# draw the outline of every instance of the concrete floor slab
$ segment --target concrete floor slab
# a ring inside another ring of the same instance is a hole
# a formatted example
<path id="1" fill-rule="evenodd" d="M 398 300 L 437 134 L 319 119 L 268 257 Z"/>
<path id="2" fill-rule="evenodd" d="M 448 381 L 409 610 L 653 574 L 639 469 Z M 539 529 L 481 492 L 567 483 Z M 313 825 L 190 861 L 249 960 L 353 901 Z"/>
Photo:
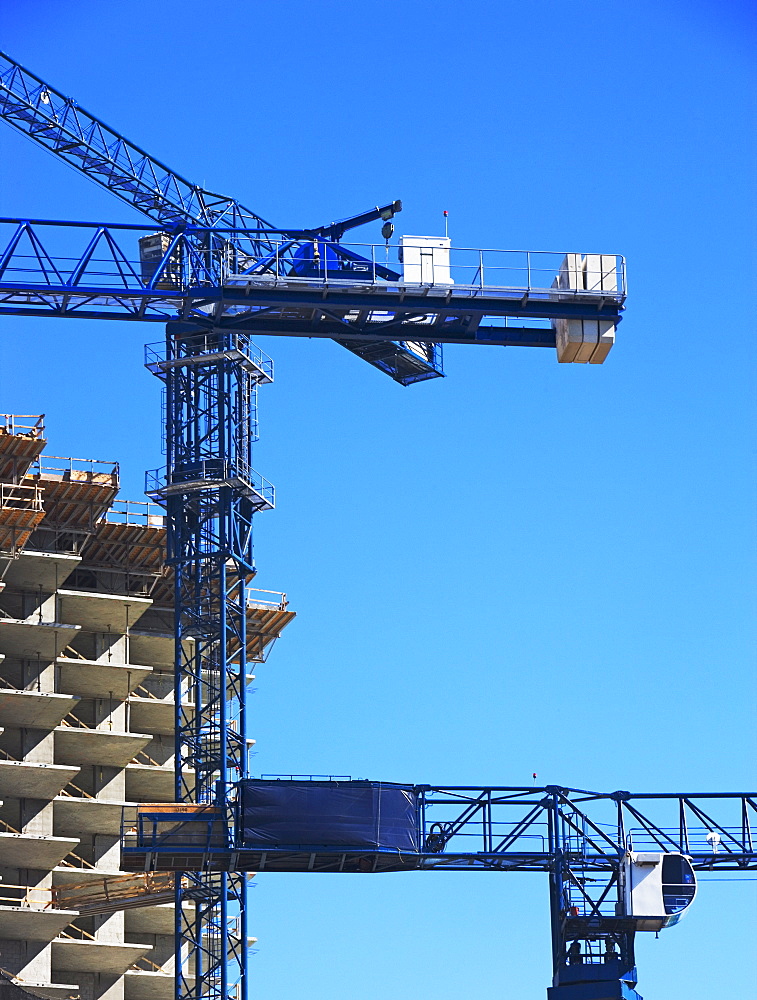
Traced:
<path id="1" fill-rule="evenodd" d="M 63 886 L 85 884 L 89 882 L 102 882 L 105 877 L 117 878 L 129 874 L 117 869 L 91 868 L 76 868 L 65 866 L 56 866 L 52 871 L 52 883 L 54 887 Z"/>
<path id="2" fill-rule="evenodd" d="M 52 968 L 54 973 L 65 972 L 94 972 L 112 975 L 122 975 L 132 964 L 152 950 L 152 946 L 148 944 L 127 944 L 63 938 L 59 937 L 52 940 Z"/>
<path id="3" fill-rule="evenodd" d="M 158 934 L 170 936 L 174 934 L 175 905 L 170 902 L 157 905 L 130 909 L 125 911 L 125 929 L 127 933 L 137 936 L 141 934 Z M 185 902 L 182 907 L 185 913 L 193 910 L 194 902 Z"/>
<path id="4" fill-rule="evenodd" d="M 151 736 L 147 734 L 122 732 L 110 730 L 98 730 L 59 726 L 55 730 L 55 763 L 84 765 L 89 764 L 99 764 L 104 766 L 123 767 L 144 747 L 150 742 Z"/>
<path id="5" fill-rule="evenodd" d="M 70 796 L 58 796 L 54 799 L 53 828 L 57 836 L 88 834 L 100 834 L 119 836 L 121 829 L 121 819 L 123 806 L 133 804 L 125 802 L 113 802 Z"/>
<path id="6" fill-rule="evenodd" d="M 59 791 L 80 772 L 78 767 L 49 764 L 12 761 L 0 759 L 0 796 L 23 797 L 37 799 L 52 799 Z"/>
<path id="7" fill-rule="evenodd" d="M 25 549 L 14 559 L 10 560 L 2 579 L 6 584 L 23 589 L 51 593 L 60 587 L 81 562 L 81 557 L 71 554 L 40 552 Z M 0 564 L 0 573 L 3 568 Z"/>
<path id="8" fill-rule="evenodd" d="M 55 623 L 31 623 L 0 617 L 0 652 L 16 658 L 36 660 L 38 656 L 43 660 L 51 661 L 61 654 L 64 648 L 72 642 L 80 630 L 80 626 Z"/>
<path id="9" fill-rule="evenodd" d="M 69 838 L 8 833 L 0 833 L 0 867 L 42 870 L 49 870 L 59 863 L 64 857 L 77 847 L 80 842 L 78 838 Z"/>
<path id="10" fill-rule="evenodd" d="M 126 769 L 126 796 L 130 801 L 171 802 L 176 801 L 175 788 L 174 768 L 157 768 L 149 765 L 129 764 Z"/>
<path id="11" fill-rule="evenodd" d="M 59 682 L 58 687 L 61 692 L 94 698 L 107 698 L 111 696 L 124 699 L 148 676 L 153 672 L 151 667 L 137 664 L 121 664 L 60 657 L 56 661 L 56 665 L 59 669 Z"/>
<path id="12" fill-rule="evenodd" d="M 80 1000 L 81 995 L 81 991 L 79 986 L 75 984 L 67 984 L 38 982 L 23 980 L 13 977 L 12 981 L 17 985 L 24 989 L 31 991 L 37 996 L 43 997 L 46 1000 Z"/>
<path id="13" fill-rule="evenodd" d="M 79 915 L 77 910 L 71 910 L 33 909 L 26 907 L 0 905 L 0 939 L 22 941 L 50 941 Z"/>
<path id="14" fill-rule="evenodd" d="M 150 972 L 134 970 L 127 970 L 124 979 L 124 1000 L 173 1000 L 175 988 L 175 978 L 173 974 L 168 973 Z M 186 978 L 188 983 L 193 984 L 194 978 Z"/>
<path id="15" fill-rule="evenodd" d="M 164 633 L 153 633 L 130 630 L 130 645 L 131 657 L 138 662 L 150 665 L 165 671 L 170 671 L 174 670 L 175 651 L 173 635 L 168 632 Z M 194 640 L 188 639 L 184 641 L 185 655 L 190 655 L 194 647 Z"/>
<path id="16" fill-rule="evenodd" d="M 139 731 L 156 735 L 174 735 L 174 723 L 175 707 L 173 699 L 165 700 L 134 696 L 128 699 L 131 725 Z M 183 702 L 182 705 L 185 722 L 194 716 L 193 707 L 190 702 Z"/>
<path id="17" fill-rule="evenodd" d="M 60 589 L 58 595 L 60 620 L 73 624 L 84 625 L 90 630 L 101 632 L 126 633 L 152 604 L 152 599 L 139 597 Z"/>
<path id="18" fill-rule="evenodd" d="M 76 705 L 80 700 L 78 696 L 31 691 L 0 688 L 0 723 L 6 727 L 19 727 L 49 729 L 56 727 L 61 721 Z"/>

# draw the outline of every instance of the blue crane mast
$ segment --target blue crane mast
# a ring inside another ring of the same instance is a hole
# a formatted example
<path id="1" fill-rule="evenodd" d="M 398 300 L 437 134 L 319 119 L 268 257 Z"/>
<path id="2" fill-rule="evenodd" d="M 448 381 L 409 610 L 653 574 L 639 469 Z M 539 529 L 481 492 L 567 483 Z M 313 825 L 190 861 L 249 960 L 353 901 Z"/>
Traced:
<path id="1" fill-rule="evenodd" d="M 196 865 L 196 851 L 174 856 L 169 868 L 185 872 L 176 896 L 177 1000 L 224 1000 L 247 995 L 246 846 L 226 821 L 249 791 L 247 756 L 247 663 L 261 655 L 248 626 L 248 585 L 253 576 L 252 518 L 274 505 L 274 489 L 252 467 L 252 447 L 257 435 L 257 387 L 273 380 L 273 363 L 250 341 L 253 335 L 331 338 L 405 386 L 441 375 L 441 344 L 552 347 L 561 362 L 602 363 L 611 348 L 625 302 L 625 261 L 616 255 L 472 250 L 450 252 L 440 241 L 407 236 L 389 248 L 398 200 L 330 225 L 307 229 L 277 229 L 238 202 L 191 184 L 8 57 L 0 54 L 0 117 L 149 218 L 151 226 L 0 218 L 0 314 L 160 322 L 167 329 L 164 344 L 147 346 L 146 366 L 164 382 L 166 467 L 148 475 L 147 493 L 166 507 L 169 561 L 175 574 L 176 704 L 176 798 L 189 822 L 204 822 L 208 837 L 205 864 Z M 531 809 L 503 841 L 484 818 L 484 852 L 448 849 L 479 815 L 489 817 L 503 790 L 413 789 L 417 844 L 400 867 L 516 870 L 510 849 L 543 816 L 548 847 L 521 863 L 550 873 L 556 1000 L 632 997 L 633 925 L 596 925 L 608 896 L 575 898 L 588 883 L 583 864 L 611 874 L 607 892 L 620 883 L 619 833 L 599 859 L 589 813 L 576 813 L 578 799 L 560 789 L 515 790 L 511 802 Z M 596 965 L 596 941 L 611 941 L 623 967 L 610 984 L 590 969 L 582 980 L 577 969 Z M 357 225 L 382 220 L 384 244 L 346 244 L 342 237 Z M 338 870 L 383 870 L 387 858 L 345 851 Z M 256 870 L 292 870 L 275 849 L 255 855 Z M 462 812 L 425 827 L 426 808 L 454 807 L 463 802 Z M 575 823 L 584 824 L 578 861 L 569 845 Z M 143 867 L 165 863 L 165 851 L 144 851 Z M 308 850 L 306 870 L 319 870 L 323 852 Z M 229 935 L 229 914 L 240 914 L 240 935 Z M 660 831 L 662 853 L 676 854 Z M 184 912 L 180 903 L 190 897 L 196 906 Z M 125 844 L 124 865 L 135 860 Z M 742 804 L 747 819 L 753 802 Z"/>

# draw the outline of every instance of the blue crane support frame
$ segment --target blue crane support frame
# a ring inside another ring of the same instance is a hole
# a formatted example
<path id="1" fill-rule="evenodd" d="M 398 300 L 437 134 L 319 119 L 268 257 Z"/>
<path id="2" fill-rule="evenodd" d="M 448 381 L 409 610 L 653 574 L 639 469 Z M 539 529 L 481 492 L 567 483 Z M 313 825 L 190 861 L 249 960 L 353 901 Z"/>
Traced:
<path id="1" fill-rule="evenodd" d="M 217 261 L 220 267 L 232 258 L 246 270 L 268 259 L 276 251 L 269 232 L 287 235 L 232 198 L 208 191 L 192 183 L 149 154 L 5 54 L 0 52 L 0 115 L 8 124 L 154 221 L 172 231 L 189 226 L 206 227 L 206 232 L 192 241 L 195 255 Z M 373 220 L 390 218 L 403 207 L 398 200 L 346 219 L 297 233 L 307 233 L 305 244 L 321 237 L 334 242 L 350 229 Z M 394 377 L 399 372 L 394 367 L 395 360 L 401 369 L 408 348 L 398 341 L 391 352 L 386 350 L 382 365 L 375 365 Z M 422 368 L 425 379 L 442 375 L 439 349 L 429 351 L 428 363 Z M 356 350 L 349 341 L 337 340 L 341 345 L 374 365 L 373 358 Z M 231 231 L 221 238 L 207 232 L 207 227 L 223 227 Z M 233 233 L 234 229 L 247 231 L 245 235 Z"/>
<path id="2" fill-rule="evenodd" d="M 637 1000 L 635 939 L 640 924 L 624 907 L 624 865 L 628 852 L 650 852 L 688 859 L 692 873 L 747 872 L 757 870 L 757 796 L 753 793 L 601 793 L 563 787 L 489 787 L 409 785 L 340 779 L 312 780 L 244 780 L 228 792 L 234 808 L 228 821 L 221 814 L 169 815 L 141 806 L 135 815 L 125 815 L 124 866 L 132 870 L 216 869 L 221 870 L 378 873 L 416 870 L 544 872 L 549 876 L 554 977 L 548 1000 Z M 665 927 L 674 924 L 693 896 L 693 886 L 676 887 Z"/>
<path id="3" fill-rule="evenodd" d="M 247 775 L 247 638 L 246 587 L 254 575 L 252 521 L 253 513 L 274 507 L 274 489 L 252 470 L 252 446 L 256 433 L 256 387 L 273 381 L 273 362 L 251 346 L 243 334 L 206 331 L 191 336 L 175 333 L 169 325 L 164 352 L 149 347 L 146 366 L 165 383 L 165 413 L 166 467 L 148 474 L 147 493 L 167 509 L 168 563 L 174 568 L 175 644 L 176 681 L 175 686 L 176 794 L 178 802 L 223 805 L 224 790 L 231 777 Z M 189 887 L 181 888 L 182 879 L 177 879 L 176 910 L 177 998 L 199 996 L 225 1000 L 238 990 L 240 998 L 247 995 L 247 880 L 243 872 L 192 873 Z M 229 916 L 239 919 L 238 934 L 229 933 Z M 189 897 L 195 907 L 180 905 Z"/>

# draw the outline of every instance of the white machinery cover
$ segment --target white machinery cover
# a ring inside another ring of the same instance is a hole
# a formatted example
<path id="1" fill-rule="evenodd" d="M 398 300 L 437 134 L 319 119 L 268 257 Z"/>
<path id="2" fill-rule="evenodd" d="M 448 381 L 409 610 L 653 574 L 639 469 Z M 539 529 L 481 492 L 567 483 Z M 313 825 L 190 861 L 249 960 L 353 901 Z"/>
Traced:
<path id="1" fill-rule="evenodd" d="M 451 240 L 447 237 L 426 237 L 403 235 L 400 239 L 400 249 L 399 258 L 403 265 L 403 281 L 408 283 L 446 285 L 454 284 L 450 268 L 450 258 Z"/>

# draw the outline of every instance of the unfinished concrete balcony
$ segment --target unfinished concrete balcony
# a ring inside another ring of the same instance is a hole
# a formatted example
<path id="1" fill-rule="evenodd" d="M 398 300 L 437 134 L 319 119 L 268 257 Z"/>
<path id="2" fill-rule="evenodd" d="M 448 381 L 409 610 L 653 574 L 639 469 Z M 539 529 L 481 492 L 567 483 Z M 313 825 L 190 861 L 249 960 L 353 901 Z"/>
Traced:
<path id="1" fill-rule="evenodd" d="M 0 750 L 0 799 L 7 797 L 29 798 L 43 800 L 52 800 L 79 772 L 80 768 L 52 764 L 16 760 L 7 755 L 6 751 Z"/>
<path id="2" fill-rule="evenodd" d="M 175 903 L 167 902 L 162 904 L 129 909 L 125 913 L 125 932 L 129 935 L 158 935 L 173 936 L 175 924 Z M 194 903 L 183 903 L 184 911 L 194 909 Z"/>
<path id="3" fill-rule="evenodd" d="M 149 608 L 153 602 L 148 598 L 133 596 L 99 593 L 82 590 L 59 589 L 57 593 L 58 609 L 58 617 L 61 622 L 83 626 L 90 632 L 120 634 L 128 633 L 130 629 Z"/>
<path id="4" fill-rule="evenodd" d="M 132 806 L 132 802 L 99 799 L 79 790 L 76 795 L 66 789 L 53 799 L 54 812 L 53 828 L 56 835 L 104 835 L 119 836 L 121 829 L 121 819 L 124 806 Z M 68 788 L 77 787 L 70 783 Z"/>
<path id="5" fill-rule="evenodd" d="M 138 968 L 130 968 L 124 975 L 124 1000 L 172 1000 L 175 996 L 175 977 L 173 971 L 169 972 Z M 184 980 L 190 988 L 194 986 L 195 981 L 194 977 L 185 976 Z"/>
<path id="6" fill-rule="evenodd" d="M 14 558 L 0 553 L 0 576 L 7 586 L 27 591 L 53 593 L 64 583 L 81 562 L 81 558 L 75 554 L 32 550 L 27 547 Z"/>
<path id="7" fill-rule="evenodd" d="M 9 975 L 9 979 L 12 984 L 19 987 L 34 996 L 44 998 L 44 1000 L 81 1000 L 81 991 L 78 984 L 64 984 L 39 981 L 23 976 Z"/>
<path id="8" fill-rule="evenodd" d="M 176 798 L 175 773 L 173 767 L 157 767 L 149 764 L 131 763 L 125 768 L 126 798 L 132 802 L 148 801 L 163 802 L 173 802 Z M 194 787 L 194 771 L 189 769 L 183 769 L 183 776 L 184 786 L 190 788 Z"/>
<path id="9" fill-rule="evenodd" d="M 153 671 L 151 667 L 141 664 L 109 661 L 107 656 L 94 660 L 74 656 L 73 651 L 69 651 L 68 655 L 57 658 L 55 662 L 57 675 L 56 688 L 63 693 L 91 698 L 106 698 L 111 697 L 126 699 Z"/>
<path id="10" fill-rule="evenodd" d="M 0 653 L 18 659 L 37 660 L 50 662 L 57 658 L 74 639 L 81 629 L 80 625 L 70 625 L 54 622 L 22 620 L 5 617 L 0 617 Z"/>
<path id="11" fill-rule="evenodd" d="M 152 739 L 151 734 L 128 732 L 111 728 L 112 723 L 105 723 L 95 728 L 88 725 L 73 715 L 69 715 L 54 729 L 55 763 L 82 766 L 92 764 L 118 768 L 124 768 L 139 751 L 145 747 Z"/>
<path id="12" fill-rule="evenodd" d="M 149 665 L 158 671 L 167 671 L 172 672 L 175 668 L 175 640 L 171 627 L 166 627 L 164 631 L 149 631 L 145 629 L 132 629 L 129 636 L 130 650 L 130 657 L 136 662 Z M 183 656 L 191 657 L 195 647 L 194 639 L 187 638 L 183 640 Z"/>
<path id="13" fill-rule="evenodd" d="M 33 859 L 33 869 L 43 871 L 49 871 L 57 865 L 80 844 L 79 838 L 42 835 L 21 832 L 5 821 L 0 821 L 0 868 L 26 869 L 32 867 L 30 863 Z"/>
<path id="14" fill-rule="evenodd" d="M 134 728 L 140 731 L 154 735 L 173 735 L 175 728 L 175 699 L 173 694 L 161 697 L 154 694 L 142 683 L 128 699 L 128 707 L 130 723 Z M 194 706 L 189 700 L 183 699 L 181 703 L 182 718 L 185 722 L 190 720 L 194 715 Z"/>
<path id="15" fill-rule="evenodd" d="M 53 894 L 51 888 L 34 888 L 2 882 L 0 886 L 0 939 L 23 941 L 49 942 L 55 937 L 73 920 L 79 915 L 78 910 L 54 908 Z"/>
<path id="16" fill-rule="evenodd" d="M 54 974 L 84 972 L 120 976 L 140 959 L 151 951 L 152 946 L 148 943 L 129 943 L 100 940 L 90 933 L 79 928 L 74 923 L 52 940 L 52 968 Z"/>
<path id="17" fill-rule="evenodd" d="M 44 729 L 52 729 L 61 723 L 62 719 L 71 712 L 80 700 L 77 696 L 30 690 L 20 690 L 16 688 L 1 686 L 0 691 L 0 725 L 7 727 L 18 727 Z"/>

